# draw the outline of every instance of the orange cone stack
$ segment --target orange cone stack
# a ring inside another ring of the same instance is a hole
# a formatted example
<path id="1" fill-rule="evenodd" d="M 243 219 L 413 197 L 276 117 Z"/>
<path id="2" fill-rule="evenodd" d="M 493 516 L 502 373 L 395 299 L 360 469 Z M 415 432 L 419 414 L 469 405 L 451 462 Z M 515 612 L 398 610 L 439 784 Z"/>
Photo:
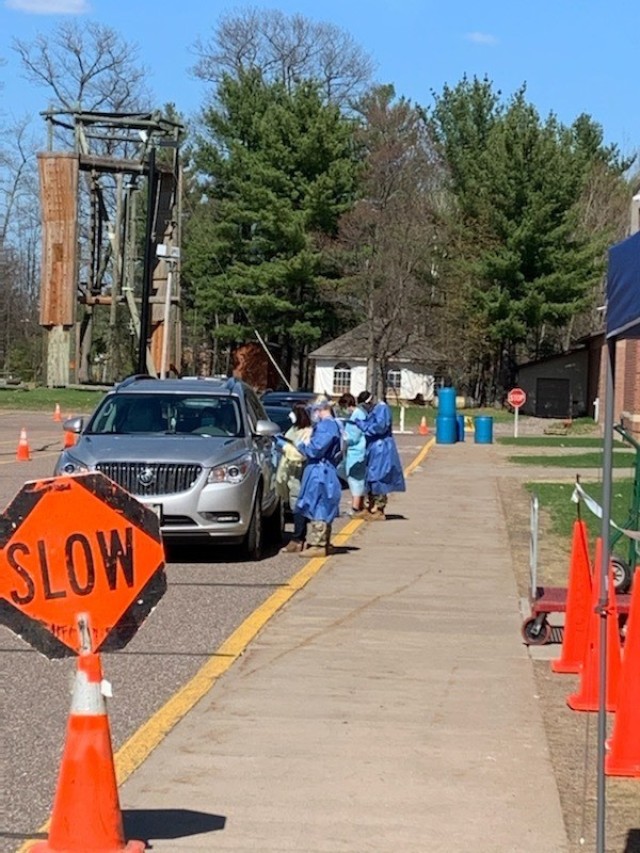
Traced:
<path id="1" fill-rule="evenodd" d="M 567 696 L 567 703 L 572 710 L 585 711 L 597 711 L 599 706 L 599 669 L 600 647 L 600 625 L 601 617 L 596 610 L 599 598 L 600 576 L 603 561 L 601 543 L 599 538 L 596 544 L 595 569 L 588 636 L 578 692 Z M 618 614 L 615 599 L 612 571 L 609 565 L 609 583 L 610 597 L 606 621 L 607 629 L 606 647 L 607 651 L 607 673 L 605 706 L 607 711 L 615 711 L 621 668 L 621 649 Z"/>
<path id="2" fill-rule="evenodd" d="M 64 433 L 64 439 L 63 448 L 65 449 L 71 447 L 75 445 L 75 435 L 73 432 L 66 430 Z"/>
<path id="3" fill-rule="evenodd" d="M 16 455 L 16 459 L 19 461 L 29 461 L 31 458 L 26 429 L 23 427 L 21 430 Z"/>
<path id="4" fill-rule="evenodd" d="M 101 853 L 141 853 L 146 849 L 143 841 L 125 842 L 117 788 L 108 718 L 101 688 L 102 676 L 100 657 L 96 654 L 82 654 L 78 658 L 71 710 L 50 825 L 48 840 L 35 845 L 32 849 L 35 853 L 88 853 L 94 851 Z"/>
<path id="5" fill-rule="evenodd" d="M 427 435 L 428 433 L 428 428 L 425 415 L 421 419 L 420 425 L 418 431 L 420 435 Z"/>
<path id="6" fill-rule="evenodd" d="M 559 658 L 551 663 L 552 671 L 558 673 L 578 673 L 584 662 L 590 616 L 590 606 L 592 599 L 592 585 L 586 523 L 582 521 L 575 521 L 573 528 L 573 534 L 568 584 L 566 613 L 561 654 Z"/>
<path id="7" fill-rule="evenodd" d="M 53 421 L 56 422 L 61 422 L 62 418 L 60 406 L 58 403 L 56 403 L 53 417 Z"/>
<path id="8" fill-rule="evenodd" d="M 629 616 L 628 620 L 617 705 L 612 735 L 608 745 L 610 751 L 605 760 L 605 774 L 610 775 L 640 778 L 640 583 L 633 583 Z"/>

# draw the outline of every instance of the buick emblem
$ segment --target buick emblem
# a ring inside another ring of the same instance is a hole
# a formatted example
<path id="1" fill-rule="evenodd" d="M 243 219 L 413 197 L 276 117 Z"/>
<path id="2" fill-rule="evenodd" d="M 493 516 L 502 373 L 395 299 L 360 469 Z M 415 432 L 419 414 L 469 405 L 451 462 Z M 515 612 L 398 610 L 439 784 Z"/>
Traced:
<path id="1" fill-rule="evenodd" d="M 142 486 L 147 487 L 151 485 L 155 480 L 155 475 L 154 470 L 149 466 L 144 467 L 138 475 L 138 481 Z"/>

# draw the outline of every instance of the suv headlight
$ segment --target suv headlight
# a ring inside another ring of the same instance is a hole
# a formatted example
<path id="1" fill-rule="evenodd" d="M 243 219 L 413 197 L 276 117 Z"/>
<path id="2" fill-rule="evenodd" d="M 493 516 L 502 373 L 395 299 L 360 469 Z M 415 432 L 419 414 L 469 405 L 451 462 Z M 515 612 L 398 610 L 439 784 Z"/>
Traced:
<path id="1" fill-rule="evenodd" d="M 224 483 L 239 484 L 245 479 L 250 470 L 252 462 L 252 454 L 248 453 L 230 462 L 212 468 L 207 479 L 207 484 Z"/>
<path id="2" fill-rule="evenodd" d="M 89 472 L 90 468 L 84 463 L 67 454 L 62 465 L 60 467 L 61 474 L 70 475 Z"/>

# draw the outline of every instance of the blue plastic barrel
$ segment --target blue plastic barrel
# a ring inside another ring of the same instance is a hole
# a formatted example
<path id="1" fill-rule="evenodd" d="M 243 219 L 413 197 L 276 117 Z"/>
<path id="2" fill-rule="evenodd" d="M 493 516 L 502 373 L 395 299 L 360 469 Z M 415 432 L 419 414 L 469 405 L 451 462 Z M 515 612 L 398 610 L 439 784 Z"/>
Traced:
<path id="1" fill-rule="evenodd" d="M 478 416 L 474 418 L 474 427 L 475 443 L 482 444 L 491 444 L 493 441 L 493 417 L 489 416 Z"/>
<path id="2" fill-rule="evenodd" d="M 458 442 L 464 442 L 465 438 L 465 420 L 463 415 L 459 414 L 456 417 L 456 438 Z"/>
<path id="3" fill-rule="evenodd" d="M 452 444 L 456 442 L 457 434 L 457 422 L 455 417 L 438 415 L 435 420 L 436 422 L 436 443 L 441 444 Z"/>
<path id="4" fill-rule="evenodd" d="M 456 412 L 456 392 L 454 388 L 446 387 L 441 387 L 438 392 L 438 415 L 455 418 Z"/>

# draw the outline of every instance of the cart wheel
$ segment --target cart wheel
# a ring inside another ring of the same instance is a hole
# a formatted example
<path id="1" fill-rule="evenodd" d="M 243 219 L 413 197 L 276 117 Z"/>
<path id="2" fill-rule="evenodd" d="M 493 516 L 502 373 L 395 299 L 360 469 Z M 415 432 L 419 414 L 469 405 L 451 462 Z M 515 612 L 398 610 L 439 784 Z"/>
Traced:
<path id="1" fill-rule="evenodd" d="M 551 633 L 552 629 L 545 616 L 533 616 L 525 620 L 522 627 L 522 634 L 525 644 L 538 646 L 547 644 L 551 638 Z"/>
<path id="2" fill-rule="evenodd" d="M 620 594 L 627 593 L 631 587 L 632 581 L 632 572 L 630 567 L 624 560 L 615 555 L 611 557 L 611 562 L 613 574 L 613 580 L 615 591 Z"/>

